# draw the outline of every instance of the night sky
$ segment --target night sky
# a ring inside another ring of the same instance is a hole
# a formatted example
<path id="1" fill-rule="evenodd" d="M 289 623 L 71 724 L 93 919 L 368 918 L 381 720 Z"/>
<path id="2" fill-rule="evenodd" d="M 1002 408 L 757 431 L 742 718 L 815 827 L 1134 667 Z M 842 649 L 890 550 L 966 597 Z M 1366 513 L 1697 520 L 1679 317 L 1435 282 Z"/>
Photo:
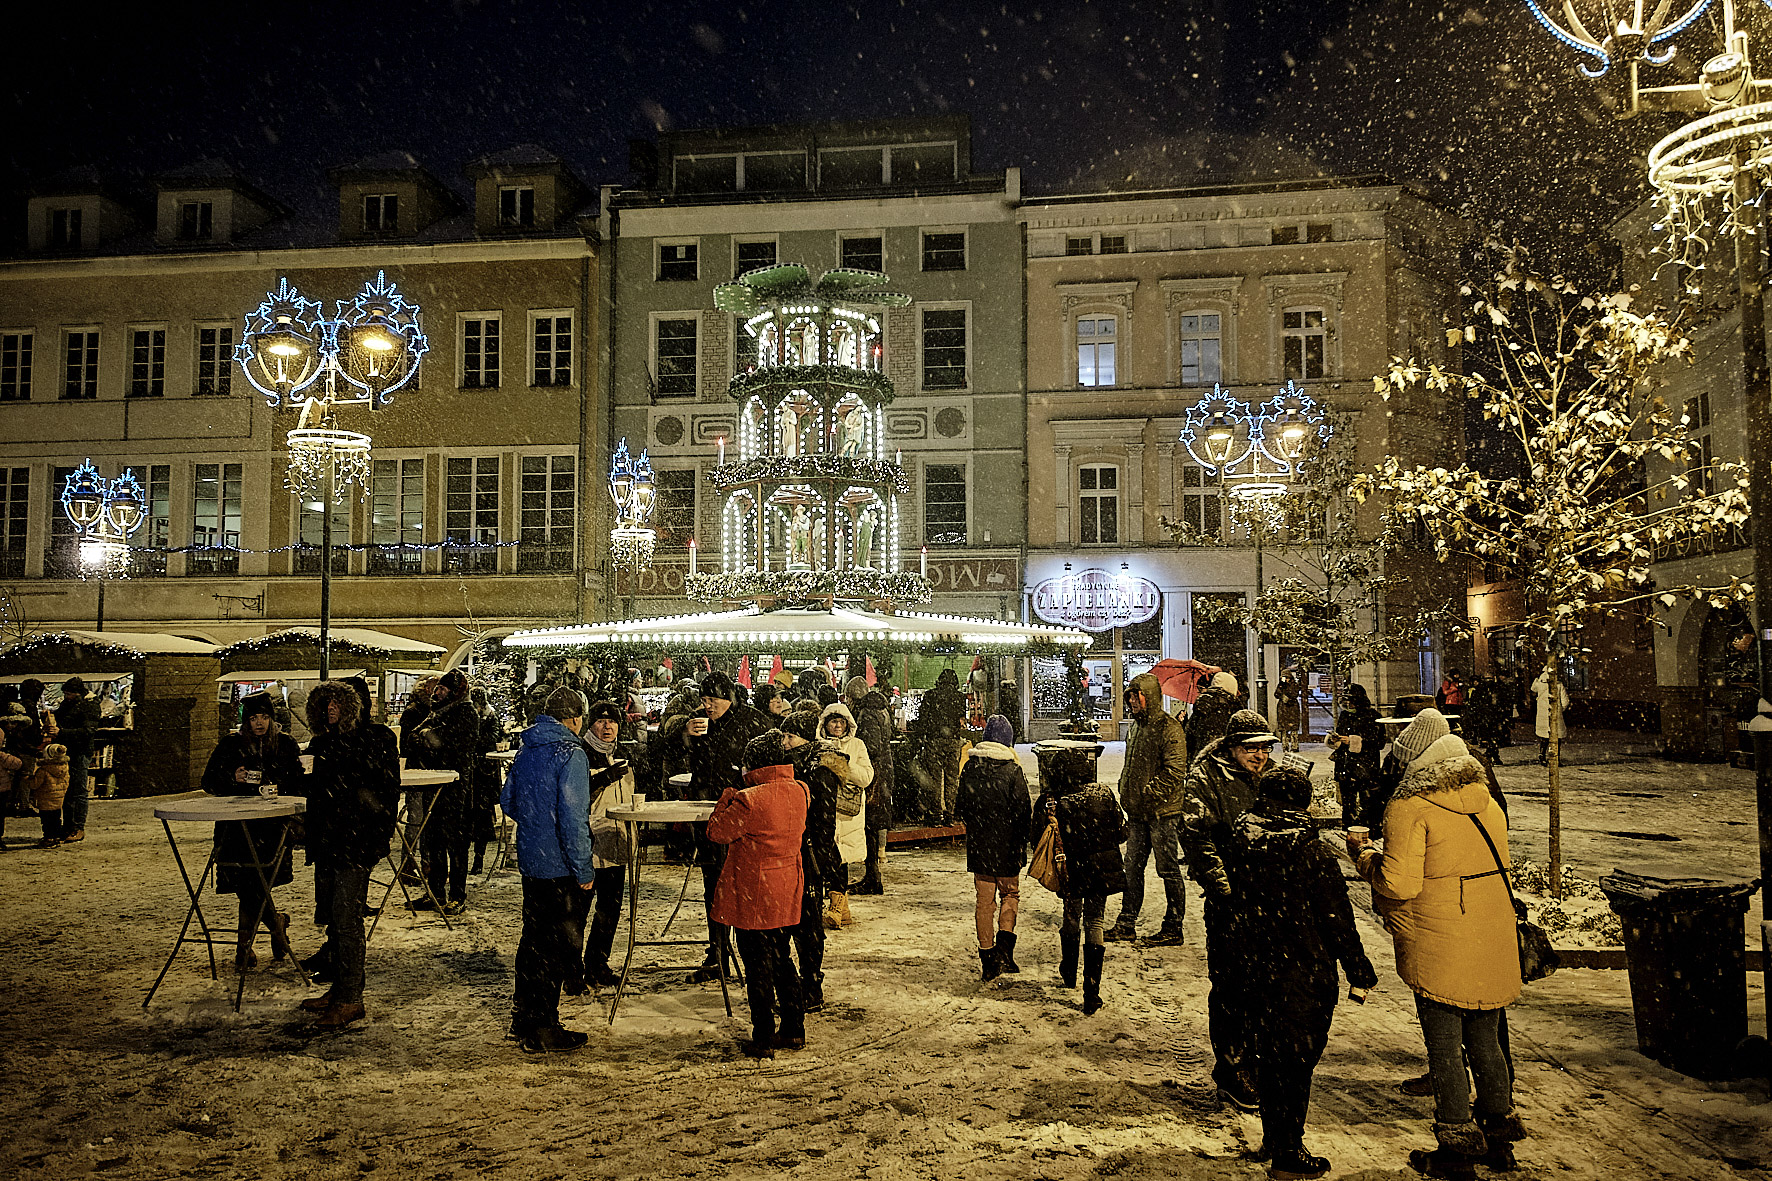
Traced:
<path id="1" fill-rule="evenodd" d="M 759 0 L 736 3 L 564 3 L 557 0 L 366 4 L 325 0 L 259 9 L 197 1 L 164 6 L 149 19 L 71 20 L 51 6 L 31 5 L 15 15 L 6 162 L 9 227 L 19 233 L 24 187 L 72 166 L 93 166 L 125 185 L 210 155 L 230 160 L 275 197 L 301 210 L 328 208 L 324 167 L 394 147 L 411 150 L 448 184 L 467 190 L 459 168 L 469 157 L 527 141 L 552 147 L 592 184 L 628 181 L 626 140 L 665 128 L 952 112 L 973 116 L 975 169 L 1020 166 L 1029 192 L 1374 171 L 1416 184 L 1497 231 L 1582 243 L 1641 190 L 1639 157 L 1665 128 L 1610 119 L 1607 90 L 1576 77 L 1571 56 L 1532 23 L 1518 0 L 1068 0 L 1067 4 L 876 0 L 866 5 Z"/>

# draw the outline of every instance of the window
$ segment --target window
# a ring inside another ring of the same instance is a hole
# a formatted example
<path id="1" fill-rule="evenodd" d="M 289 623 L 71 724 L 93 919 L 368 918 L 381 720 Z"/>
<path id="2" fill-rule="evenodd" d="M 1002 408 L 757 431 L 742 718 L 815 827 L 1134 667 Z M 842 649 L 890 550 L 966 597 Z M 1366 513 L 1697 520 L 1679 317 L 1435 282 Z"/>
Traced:
<path id="1" fill-rule="evenodd" d="M 363 219 L 363 230 L 367 233 L 385 233 L 394 232 L 398 225 L 398 194 L 365 194 L 362 199 Z"/>
<path id="2" fill-rule="evenodd" d="M 48 515 L 47 545 L 45 555 L 44 574 L 45 578 L 74 578 L 81 574 L 78 548 L 79 530 L 59 503 L 62 493 L 76 469 L 72 467 L 51 467 L 50 472 L 50 485 L 47 505 Z"/>
<path id="3" fill-rule="evenodd" d="M 1310 243 L 1324 243 L 1332 240 L 1332 225 L 1328 223 L 1309 223 L 1306 228 L 1306 241 Z"/>
<path id="4" fill-rule="evenodd" d="M 924 472 L 924 544 L 935 546 L 964 546 L 968 541 L 966 467 L 962 464 L 926 464 Z"/>
<path id="5" fill-rule="evenodd" d="M 659 244 L 657 277 L 659 281 L 695 281 L 698 277 L 698 243 Z"/>
<path id="6" fill-rule="evenodd" d="M 774 240 L 766 241 L 740 241 L 735 244 L 735 273 L 740 275 L 757 268 L 774 266 L 777 259 L 777 245 Z"/>
<path id="7" fill-rule="evenodd" d="M 731 328 L 734 344 L 734 374 L 752 371 L 758 367 L 760 342 L 756 336 L 745 328 L 744 318 L 736 316 L 731 318 Z"/>
<path id="8" fill-rule="evenodd" d="M 923 309 L 922 316 L 923 373 L 922 386 L 926 389 L 964 389 L 967 385 L 967 312 L 963 309 Z"/>
<path id="9" fill-rule="evenodd" d="M 1271 237 L 1272 245 L 1294 245 L 1302 242 L 1313 243 L 1325 243 L 1333 240 L 1332 225 L 1328 223 L 1307 223 L 1303 224 L 1290 224 L 1273 227 Z"/>
<path id="10" fill-rule="evenodd" d="M 842 268 L 876 271 L 884 271 L 883 237 L 876 235 L 841 238 L 840 246 L 841 264 Z"/>
<path id="11" fill-rule="evenodd" d="M 1099 253 L 1104 255 L 1111 254 L 1124 254 L 1128 252 L 1127 239 L 1125 235 L 1104 235 L 1099 238 Z"/>
<path id="12" fill-rule="evenodd" d="M 698 320 L 691 318 L 658 319 L 655 323 L 655 387 L 658 396 L 693 396 L 697 390 Z"/>
<path id="13" fill-rule="evenodd" d="M 1212 611 L 1213 618 L 1209 619 L 1200 611 L 1204 603 L 1239 611 L 1245 606 L 1245 596 L 1237 592 L 1192 594 L 1192 659 L 1225 669 L 1243 680 L 1248 664 L 1247 629 L 1240 618 L 1218 618 L 1219 611 Z"/>
<path id="14" fill-rule="evenodd" d="M 535 189 L 531 186 L 501 186 L 499 190 L 499 223 L 501 227 L 526 229 L 535 227 Z"/>
<path id="15" fill-rule="evenodd" d="M 98 382 L 99 334 L 97 330 L 68 331 L 65 335 L 65 349 L 63 399 L 94 399 L 97 395 Z"/>
<path id="16" fill-rule="evenodd" d="M 1078 355 L 1077 381 L 1080 386 L 1113 386 L 1116 380 L 1116 319 L 1109 317 L 1081 317 L 1076 322 L 1076 331 Z"/>
<path id="17" fill-rule="evenodd" d="M 195 394 L 203 396 L 225 396 L 231 394 L 231 368 L 234 343 L 234 329 L 230 326 L 200 326 L 197 331 Z"/>
<path id="18" fill-rule="evenodd" d="M 656 494 L 654 519 L 658 545 L 670 547 L 686 547 L 689 539 L 695 535 L 697 470 L 692 469 L 682 470 L 660 470 L 655 473 Z"/>
<path id="19" fill-rule="evenodd" d="M 164 577 L 167 572 L 167 548 L 171 543 L 170 523 L 171 465 L 154 465 L 133 465 L 125 469 L 133 474 L 142 485 L 145 503 L 144 523 L 133 539 L 129 559 L 129 577 Z"/>
<path id="20" fill-rule="evenodd" d="M 748 191 L 769 191 L 802 190 L 806 185 L 806 157 L 802 151 L 789 152 L 747 153 L 739 157 L 737 174 L 738 188 Z"/>
<path id="21" fill-rule="evenodd" d="M 323 504 L 320 499 L 305 500 L 297 494 L 298 526 L 298 543 L 293 552 L 292 572 L 296 574 L 319 574 L 323 564 L 325 526 Z M 335 504 L 331 525 L 332 543 L 331 566 L 334 576 L 348 573 L 350 518 L 347 500 L 343 506 Z"/>
<path id="22" fill-rule="evenodd" d="M 28 401 L 31 395 L 34 334 L 29 332 L 0 333 L 0 401 Z"/>
<path id="23" fill-rule="evenodd" d="M 1068 256 L 1082 256 L 1094 254 L 1094 242 L 1092 237 L 1066 237 L 1065 254 Z"/>
<path id="24" fill-rule="evenodd" d="M 880 148 L 823 149 L 819 154 L 819 181 L 822 188 L 855 188 L 880 186 L 884 178 L 884 154 Z"/>
<path id="25" fill-rule="evenodd" d="M 239 556 L 235 551 L 240 544 L 242 505 L 242 464 L 198 463 L 194 468 L 192 545 L 198 547 L 187 556 L 187 574 L 238 574 Z"/>
<path id="26" fill-rule="evenodd" d="M 22 467 L 0 468 L 0 577 L 23 578 L 25 570 L 30 468 Z"/>
<path id="27" fill-rule="evenodd" d="M 1297 244 L 1300 240 L 1300 234 L 1298 225 L 1275 226 L 1272 231 L 1271 242 L 1275 245 L 1290 245 Z"/>
<path id="28" fill-rule="evenodd" d="M 533 321 L 533 373 L 532 384 L 536 386 L 566 386 L 572 383 L 572 362 L 573 332 L 572 317 L 567 314 L 537 315 Z"/>
<path id="29" fill-rule="evenodd" d="M 951 142 L 942 143 L 892 146 L 888 151 L 889 184 L 951 184 L 956 178 L 956 146 Z"/>
<path id="30" fill-rule="evenodd" d="M 1687 453 L 1690 494 L 1694 499 L 1712 495 L 1715 489 L 1714 455 L 1711 428 L 1711 402 L 1710 393 L 1706 391 L 1687 401 L 1685 407 L 1685 429 L 1689 443 Z"/>
<path id="31" fill-rule="evenodd" d="M 180 202 L 178 209 L 177 238 L 182 241 L 209 241 L 213 235 L 213 203 L 206 201 Z"/>
<path id="32" fill-rule="evenodd" d="M 966 236 L 964 232 L 924 232 L 922 236 L 922 270 L 926 272 L 962 270 L 966 269 Z"/>
<path id="33" fill-rule="evenodd" d="M 1180 340 L 1180 384 L 1184 386 L 1212 385 L 1222 380 L 1222 350 L 1221 317 L 1219 313 L 1189 312 L 1179 316 Z"/>
<path id="34" fill-rule="evenodd" d="M 1326 313 L 1319 308 L 1290 309 L 1283 313 L 1283 373 L 1286 380 L 1300 380 L 1325 377 L 1326 373 Z"/>
<path id="35" fill-rule="evenodd" d="M 1204 537 L 1223 538 L 1222 478 L 1219 474 L 1193 464 L 1184 464 L 1181 469 L 1181 510 L 1183 523 Z"/>
<path id="36" fill-rule="evenodd" d="M 1080 521 L 1079 541 L 1083 544 L 1114 544 L 1118 542 L 1118 468 L 1110 465 L 1088 465 L 1079 468 L 1079 499 Z"/>
<path id="37" fill-rule="evenodd" d="M 128 393 L 130 397 L 160 397 L 164 395 L 165 377 L 165 350 L 166 332 L 164 328 L 131 329 L 131 372 Z"/>
<path id="38" fill-rule="evenodd" d="M 48 210 L 47 242 L 50 249 L 72 250 L 79 249 L 82 243 L 82 231 L 83 211 L 79 208 L 62 208 Z"/>
<path id="39" fill-rule="evenodd" d="M 378 575 L 420 574 L 423 568 L 423 551 L 417 547 L 424 542 L 425 462 L 422 458 L 372 460 L 371 480 L 370 531 L 367 572 Z"/>
<path id="40" fill-rule="evenodd" d="M 674 178 L 676 191 L 686 193 L 734 192 L 738 188 L 736 156 L 677 156 L 674 161 Z"/>
<path id="41" fill-rule="evenodd" d="M 461 377 L 460 384 L 462 388 L 497 388 L 500 384 L 500 320 L 498 316 L 476 315 L 462 317 L 461 362 Z"/>
<path id="42" fill-rule="evenodd" d="M 500 460 L 497 456 L 471 458 L 448 458 L 446 468 L 445 495 L 445 531 L 444 570 L 450 573 L 496 573 L 498 568 Z"/>
<path id="43" fill-rule="evenodd" d="M 575 458 L 570 455 L 526 456 L 521 458 L 520 527 L 517 567 L 519 572 L 571 571 L 575 564 Z"/>

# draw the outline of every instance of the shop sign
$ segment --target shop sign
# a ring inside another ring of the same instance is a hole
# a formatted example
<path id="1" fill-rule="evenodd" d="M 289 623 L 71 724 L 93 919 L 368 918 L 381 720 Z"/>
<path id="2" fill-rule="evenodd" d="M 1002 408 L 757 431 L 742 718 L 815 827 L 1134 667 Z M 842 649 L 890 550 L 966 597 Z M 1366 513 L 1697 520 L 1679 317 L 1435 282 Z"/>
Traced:
<path id="1" fill-rule="evenodd" d="M 1041 581 L 1033 590 L 1032 609 L 1040 619 L 1052 624 L 1077 627 L 1087 631 L 1100 632 L 1145 622 L 1155 617 L 1160 608 L 1160 589 L 1151 581 L 1124 573 L 1113 574 L 1101 569 L 1093 569 Z"/>

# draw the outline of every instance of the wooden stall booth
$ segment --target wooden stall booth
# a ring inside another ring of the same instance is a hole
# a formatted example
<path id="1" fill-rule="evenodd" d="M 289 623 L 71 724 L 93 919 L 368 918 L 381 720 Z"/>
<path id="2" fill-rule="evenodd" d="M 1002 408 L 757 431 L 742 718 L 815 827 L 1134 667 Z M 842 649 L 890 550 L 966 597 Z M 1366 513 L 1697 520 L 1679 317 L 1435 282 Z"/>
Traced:
<path id="1" fill-rule="evenodd" d="M 284 700 L 290 710 L 290 731 L 304 744 L 308 737 L 304 711 L 308 693 L 319 680 L 319 629 L 305 626 L 281 630 L 226 646 L 218 651 L 221 663 L 215 696 L 217 721 L 226 728 L 237 726 L 239 703 L 251 693 L 267 691 Z M 359 628 L 332 628 L 330 632 L 330 675 L 334 680 L 361 674 L 367 679 L 375 706 L 375 721 L 397 717 L 407 693 L 419 678 L 434 673 L 446 648 L 381 631 Z"/>
<path id="2" fill-rule="evenodd" d="M 100 709 L 102 722 L 90 766 L 93 795 L 149 796 L 188 791 L 197 785 L 208 756 L 218 740 L 217 718 L 208 701 L 220 663 L 212 643 L 156 633 L 66 631 L 34 635 L 0 650 L 0 682 L 17 683 L 33 677 L 45 683 L 44 705 L 52 709 L 62 701 L 61 685 L 71 676 L 80 675 Z"/>

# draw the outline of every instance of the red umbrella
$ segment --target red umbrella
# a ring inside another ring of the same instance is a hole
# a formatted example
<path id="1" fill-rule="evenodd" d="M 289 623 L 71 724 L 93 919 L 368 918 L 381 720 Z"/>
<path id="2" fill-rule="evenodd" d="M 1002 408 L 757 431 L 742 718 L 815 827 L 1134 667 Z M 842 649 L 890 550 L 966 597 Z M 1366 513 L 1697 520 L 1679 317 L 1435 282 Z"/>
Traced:
<path id="1" fill-rule="evenodd" d="M 1193 660 L 1164 659 L 1151 668 L 1150 672 L 1158 678 L 1163 694 L 1185 704 L 1194 702 L 1205 683 L 1222 669 Z"/>

